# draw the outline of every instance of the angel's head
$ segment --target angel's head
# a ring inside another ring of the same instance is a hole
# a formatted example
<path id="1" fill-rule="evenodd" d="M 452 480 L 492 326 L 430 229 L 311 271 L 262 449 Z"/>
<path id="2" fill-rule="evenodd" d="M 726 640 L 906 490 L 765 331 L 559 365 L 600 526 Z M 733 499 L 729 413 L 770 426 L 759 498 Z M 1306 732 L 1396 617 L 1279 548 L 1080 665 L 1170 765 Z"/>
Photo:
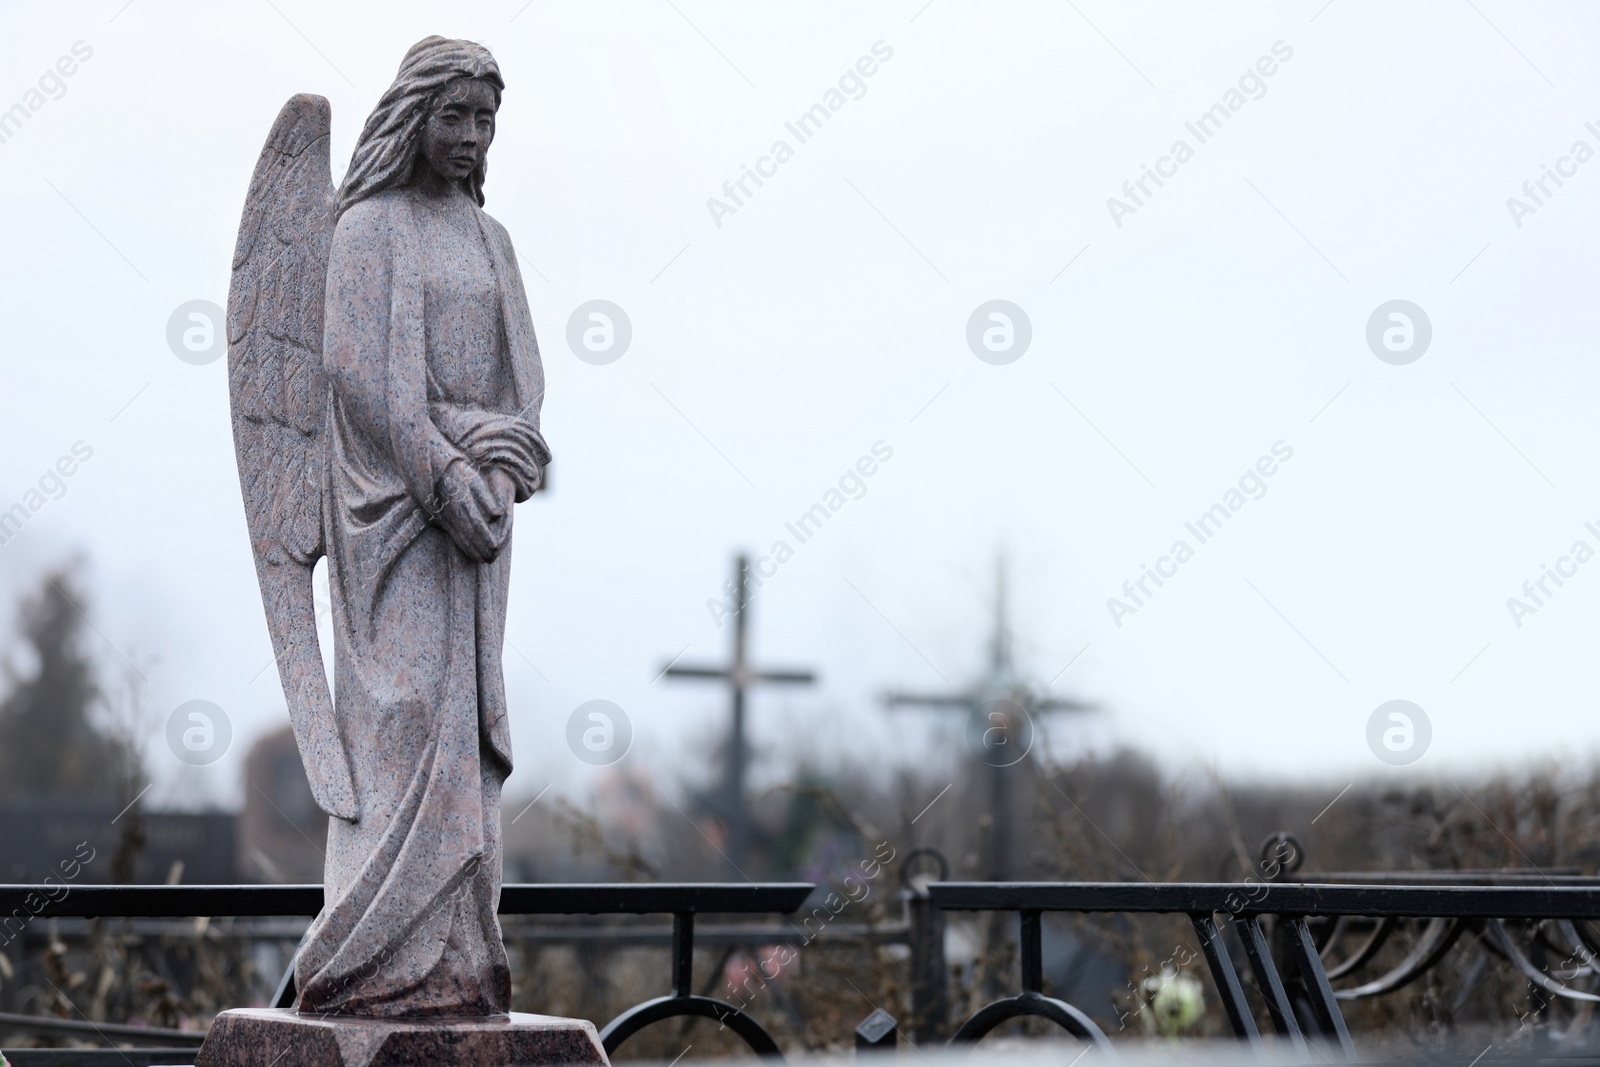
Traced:
<path id="1" fill-rule="evenodd" d="M 488 149 L 494 135 L 496 114 L 500 100 L 500 88 L 488 78 L 458 78 L 446 84 L 433 103 L 418 139 L 416 169 L 426 165 L 441 178 L 451 182 L 466 182 L 475 174 L 479 175 L 478 194 L 481 204 L 481 181 Z"/>
<path id="2" fill-rule="evenodd" d="M 494 133 L 494 118 L 505 83 L 490 52 L 476 43 L 433 36 L 420 41 L 409 50 L 391 87 L 386 91 L 364 127 L 338 195 L 337 211 L 341 214 L 356 203 L 386 189 L 410 184 L 418 167 L 428 167 L 447 180 L 459 183 L 482 205 L 487 150 Z"/>

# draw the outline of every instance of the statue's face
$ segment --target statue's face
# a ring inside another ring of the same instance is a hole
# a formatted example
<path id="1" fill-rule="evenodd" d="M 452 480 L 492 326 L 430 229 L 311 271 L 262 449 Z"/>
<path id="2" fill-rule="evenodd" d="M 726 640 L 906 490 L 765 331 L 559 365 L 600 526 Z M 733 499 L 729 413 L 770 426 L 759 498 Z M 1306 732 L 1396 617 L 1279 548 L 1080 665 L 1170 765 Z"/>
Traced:
<path id="1" fill-rule="evenodd" d="M 460 79 L 447 86 L 422 132 L 420 151 L 425 160 L 440 177 L 450 181 L 461 181 L 483 162 L 493 138 L 498 101 L 497 90 L 491 82 L 481 79 Z"/>

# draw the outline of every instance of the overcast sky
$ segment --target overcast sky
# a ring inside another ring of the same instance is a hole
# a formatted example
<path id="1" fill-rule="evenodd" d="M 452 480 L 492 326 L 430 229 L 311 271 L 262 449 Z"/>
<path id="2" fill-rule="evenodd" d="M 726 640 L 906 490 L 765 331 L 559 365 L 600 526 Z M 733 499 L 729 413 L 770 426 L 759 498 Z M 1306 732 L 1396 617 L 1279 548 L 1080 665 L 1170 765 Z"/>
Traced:
<path id="1" fill-rule="evenodd" d="M 152 763 L 169 795 L 202 786 L 230 798 L 245 744 L 285 720 L 246 536 L 229 424 L 225 362 L 186 364 L 167 343 L 167 320 L 188 300 L 223 302 L 243 195 L 267 129 L 290 94 L 316 92 L 332 101 L 334 177 L 407 47 L 428 33 L 477 39 L 495 51 L 507 83 L 485 196 L 518 247 L 550 383 L 542 422 L 556 457 L 552 491 L 518 508 L 507 665 L 518 763 L 511 789 L 585 791 L 598 773 L 567 754 L 564 724 L 580 702 L 604 697 L 626 708 L 638 737 L 628 758 L 671 778 L 701 767 L 724 722 L 724 698 L 710 687 L 654 679 L 665 660 L 718 661 L 729 639 L 709 613 L 737 549 L 793 548 L 756 603 L 753 649 L 764 664 L 816 667 L 820 686 L 755 698 L 752 731 L 769 779 L 802 752 L 892 765 L 959 755 L 960 732 L 876 704 L 883 688 L 962 686 L 982 667 L 995 554 L 1009 553 L 1021 665 L 1055 693 L 1101 703 L 1095 720 L 1054 726 L 1055 744 L 1135 742 L 1171 765 L 1324 781 L 1453 773 L 1592 754 L 1600 741 L 1600 561 L 1558 563 L 1600 526 L 1597 266 L 1600 201 L 1600 152 L 1600 11 L 1588 4 L 1310 2 L 1212 5 L 896 3 L 755 5 L 682 0 L 383 5 L 366 13 L 298 0 L 208 4 L 111 1 L 0 6 L 0 106 L 27 112 L 0 147 L 4 417 L 0 422 L 0 510 L 18 502 L 80 440 L 93 452 L 0 551 L 7 590 L 75 550 L 90 559 L 99 655 L 141 664 L 157 719 L 191 698 L 215 701 L 234 723 L 234 751 L 196 779 L 152 739 Z M 1432 725 L 1422 761 L 1390 769 L 1368 749 L 1368 718 L 1389 699 L 1415 701 Z M 626 310 L 633 341 L 614 363 L 582 362 L 567 343 L 568 317 L 595 298 Z M 1368 319 L 1393 299 L 1421 308 L 1432 340 L 1412 363 L 1386 363 L 1368 343 Z M 1004 366 L 981 360 L 968 343 L 969 318 L 992 299 L 1023 310 L 1032 342 Z M 785 530 L 878 443 L 893 454 L 805 545 Z M 1182 541 L 1193 551 L 1134 602 L 1121 591 Z M 1231 500 L 1223 528 L 1203 543 L 1184 524 Z M 787 126 L 820 102 L 829 116 L 803 143 Z M 1527 599 L 1545 564 L 1570 575 Z"/>

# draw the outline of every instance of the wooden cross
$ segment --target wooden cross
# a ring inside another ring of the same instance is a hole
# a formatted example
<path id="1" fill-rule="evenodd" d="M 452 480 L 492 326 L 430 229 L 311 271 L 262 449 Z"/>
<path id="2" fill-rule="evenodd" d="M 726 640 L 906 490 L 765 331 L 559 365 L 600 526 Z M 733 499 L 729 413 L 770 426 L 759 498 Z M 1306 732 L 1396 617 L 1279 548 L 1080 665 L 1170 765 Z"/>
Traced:
<path id="1" fill-rule="evenodd" d="M 662 671 L 666 677 L 721 680 L 728 684 L 731 697 L 731 732 L 725 755 L 723 784 L 714 806 L 728 829 L 726 856 L 736 867 L 742 862 L 750 842 L 751 826 L 744 785 L 750 756 L 745 735 L 745 705 L 747 689 L 756 683 L 809 684 L 816 680 L 815 672 L 807 670 L 758 670 L 750 664 L 747 654 L 748 581 L 749 559 L 745 554 L 736 556 L 733 585 L 734 617 L 732 661 L 726 666 L 679 666 L 671 663 Z"/>

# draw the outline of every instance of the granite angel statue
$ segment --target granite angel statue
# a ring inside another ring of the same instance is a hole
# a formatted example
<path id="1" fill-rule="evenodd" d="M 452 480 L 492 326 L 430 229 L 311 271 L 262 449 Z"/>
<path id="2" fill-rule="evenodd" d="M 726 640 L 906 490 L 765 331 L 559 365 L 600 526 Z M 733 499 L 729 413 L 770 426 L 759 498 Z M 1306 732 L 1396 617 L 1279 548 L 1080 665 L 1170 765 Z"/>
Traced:
<path id="1" fill-rule="evenodd" d="M 513 506 L 539 489 L 550 454 L 538 430 L 544 378 L 518 262 L 506 230 L 482 210 L 486 158 L 504 85 L 491 53 L 474 43 L 430 37 L 412 47 L 361 133 L 346 175 L 335 193 L 329 163 L 330 107 L 323 97 L 296 95 L 278 114 L 251 180 L 235 253 L 228 311 L 229 375 L 235 441 L 251 543 L 291 720 L 316 801 L 330 815 L 323 908 L 304 939 L 295 964 L 300 1012 L 373 1017 L 492 1015 L 509 1009 L 509 971 L 496 914 L 500 885 L 500 791 L 511 765 L 502 662 Z M 312 566 L 327 556 L 334 633 L 332 696 L 326 681 L 313 608 Z"/>

